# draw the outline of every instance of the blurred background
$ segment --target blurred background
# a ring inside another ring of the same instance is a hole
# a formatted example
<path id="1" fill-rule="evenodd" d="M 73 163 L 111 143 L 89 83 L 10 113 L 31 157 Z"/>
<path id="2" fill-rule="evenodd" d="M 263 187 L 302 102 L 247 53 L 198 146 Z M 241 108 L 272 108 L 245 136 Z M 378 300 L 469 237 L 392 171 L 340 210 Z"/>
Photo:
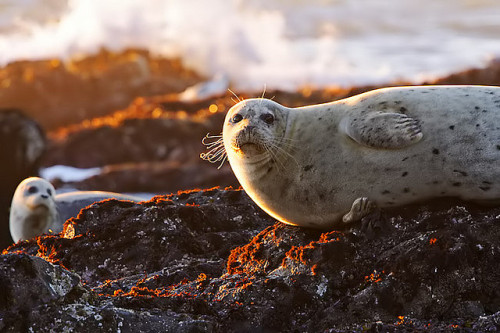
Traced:
<path id="1" fill-rule="evenodd" d="M 268 88 L 293 89 L 306 85 L 322 86 L 335 84 L 350 85 L 385 82 L 400 78 L 415 82 L 474 66 L 482 66 L 500 54 L 500 3 L 495 0 L 290 0 L 147 0 L 1 0 L 0 5 L 0 63 L 4 65 L 15 60 L 56 59 L 66 60 L 97 53 L 104 47 L 115 53 L 130 47 L 149 50 L 152 54 L 165 57 L 179 57 L 185 66 L 209 77 L 219 74 L 227 75 L 235 89 L 261 89 L 265 83 Z"/>
<path id="2" fill-rule="evenodd" d="M 187 189 L 217 186 L 239 186 L 227 163 L 220 168 L 198 158 L 205 148 L 200 141 L 207 133 L 220 134 L 225 114 L 236 100 L 228 88 L 241 98 L 265 95 L 289 107 L 331 101 L 379 87 L 406 84 L 500 84 L 500 2 L 496 0 L 150 0 L 0 0 L 0 154 L 3 162 L 0 168 L 0 218 L 3 246 L 8 242 L 7 214 L 14 188 L 25 177 L 38 174 L 52 181 L 58 190 L 78 189 L 141 193 L 147 196 Z"/>

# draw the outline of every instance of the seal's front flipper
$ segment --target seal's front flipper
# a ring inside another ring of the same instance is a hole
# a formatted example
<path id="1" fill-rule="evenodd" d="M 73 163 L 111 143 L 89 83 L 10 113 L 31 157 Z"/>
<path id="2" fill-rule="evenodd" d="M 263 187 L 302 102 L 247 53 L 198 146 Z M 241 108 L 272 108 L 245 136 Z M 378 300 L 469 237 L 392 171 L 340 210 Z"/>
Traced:
<path id="1" fill-rule="evenodd" d="M 351 209 L 348 213 L 343 216 L 343 222 L 347 224 L 359 221 L 364 217 L 368 215 L 375 210 L 376 206 L 372 201 L 365 197 L 360 197 L 355 200 L 352 205 Z"/>
<path id="2" fill-rule="evenodd" d="M 349 224 L 354 222 L 361 221 L 361 231 L 368 239 L 372 239 L 391 230 L 390 224 L 385 216 L 382 212 L 376 205 L 376 204 L 365 197 L 361 197 L 354 201 L 350 211 L 342 217 L 345 224 Z"/>
<path id="3" fill-rule="evenodd" d="M 340 123 L 340 130 L 358 143 L 373 148 L 396 149 L 403 148 L 416 143 L 423 137 L 419 121 L 404 114 L 397 113 L 373 112 L 371 113 L 350 115 L 343 118 Z"/>

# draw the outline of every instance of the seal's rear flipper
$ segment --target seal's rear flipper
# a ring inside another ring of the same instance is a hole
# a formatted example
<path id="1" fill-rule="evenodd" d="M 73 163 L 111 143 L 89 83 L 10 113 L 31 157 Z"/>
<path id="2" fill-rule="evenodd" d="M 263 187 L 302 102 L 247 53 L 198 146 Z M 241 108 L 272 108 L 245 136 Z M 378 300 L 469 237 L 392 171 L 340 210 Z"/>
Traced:
<path id="1" fill-rule="evenodd" d="M 373 148 L 396 149 L 407 147 L 420 141 L 423 136 L 419 121 L 404 114 L 397 113 L 374 112 L 365 114 L 354 114 L 344 117 L 339 124 L 341 130 L 352 139 L 358 143 Z"/>

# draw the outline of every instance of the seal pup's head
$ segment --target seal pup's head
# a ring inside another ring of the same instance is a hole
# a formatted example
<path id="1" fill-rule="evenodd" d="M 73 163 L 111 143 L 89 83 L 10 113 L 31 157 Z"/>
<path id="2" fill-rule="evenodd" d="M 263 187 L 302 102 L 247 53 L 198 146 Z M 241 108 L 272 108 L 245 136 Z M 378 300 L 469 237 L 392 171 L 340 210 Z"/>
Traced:
<path id="1" fill-rule="evenodd" d="M 223 129 L 223 139 L 225 148 L 231 161 L 231 155 L 235 155 L 244 160 L 250 163 L 254 160 L 260 161 L 264 158 L 269 159 L 276 159 L 279 153 L 285 134 L 287 126 L 287 117 L 288 113 L 285 107 L 273 101 L 261 98 L 255 99 L 248 99 L 241 102 L 232 107 L 227 113 Z"/>
<path id="2" fill-rule="evenodd" d="M 22 181 L 16 189 L 11 206 L 9 223 L 11 236 L 14 241 L 25 240 L 39 235 L 48 232 L 51 226 L 58 221 L 58 213 L 54 197 L 55 190 L 52 184 L 41 178 L 35 177 L 31 177 Z"/>

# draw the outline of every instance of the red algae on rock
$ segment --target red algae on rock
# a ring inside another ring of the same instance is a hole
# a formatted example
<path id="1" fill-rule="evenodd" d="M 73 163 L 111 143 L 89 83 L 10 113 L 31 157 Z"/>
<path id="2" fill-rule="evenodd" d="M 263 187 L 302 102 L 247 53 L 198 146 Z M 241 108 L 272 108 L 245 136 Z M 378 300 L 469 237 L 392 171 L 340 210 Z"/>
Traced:
<path id="1" fill-rule="evenodd" d="M 257 208 L 241 190 L 210 189 L 205 191 L 185 191 L 138 204 L 115 201 L 101 202 L 85 209 L 72 222 L 76 237 L 46 236 L 14 245 L 1 256 L 24 256 L 18 251 L 50 258 L 55 263 L 62 263 L 82 284 L 79 288 L 86 298 L 76 300 L 71 298 L 53 302 L 37 299 L 34 309 L 41 306 L 65 317 L 65 327 L 76 327 L 83 324 L 94 330 L 94 315 L 105 317 L 100 327 L 114 329 L 119 317 L 128 326 L 178 328 L 181 321 L 192 328 L 209 327 L 212 331 L 223 332 L 254 328 L 271 331 L 357 331 L 365 329 L 393 330 L 397 328 L 441 330 L 457 324 L 459 329 L 482 330 L 489 327 L 498 328 L 496 321 L 500 313 L 499 274 L 500 252 L 496 251 L 500 232 L 497 220 L 499 208 L 487 209 L 456 201 L 443 200 L 387 211 L 386 216 L 394 228 L 375 239 L 363 236 L 358 226 L 348 230 L 323 232 L 278 224 Z M 34 310 L 26 321 L 30 327 L 54 328 L 53 315 Z M 3 302 L 0 310 L 14 315 L 3 321 L 4 327 L 15 327 L 17 306 Z M 0 281 L 7 281 L 5 291 L 11 294 L 12 273 L 5 274 L 12 264 L 6 261 L 0 270 Z M 77 318 L 61 314 L 66 310 L 78 308 L 83 303 L 89 310 Z M 437 239 L 436 244 L 429 244 L 429 239 Z"/>

